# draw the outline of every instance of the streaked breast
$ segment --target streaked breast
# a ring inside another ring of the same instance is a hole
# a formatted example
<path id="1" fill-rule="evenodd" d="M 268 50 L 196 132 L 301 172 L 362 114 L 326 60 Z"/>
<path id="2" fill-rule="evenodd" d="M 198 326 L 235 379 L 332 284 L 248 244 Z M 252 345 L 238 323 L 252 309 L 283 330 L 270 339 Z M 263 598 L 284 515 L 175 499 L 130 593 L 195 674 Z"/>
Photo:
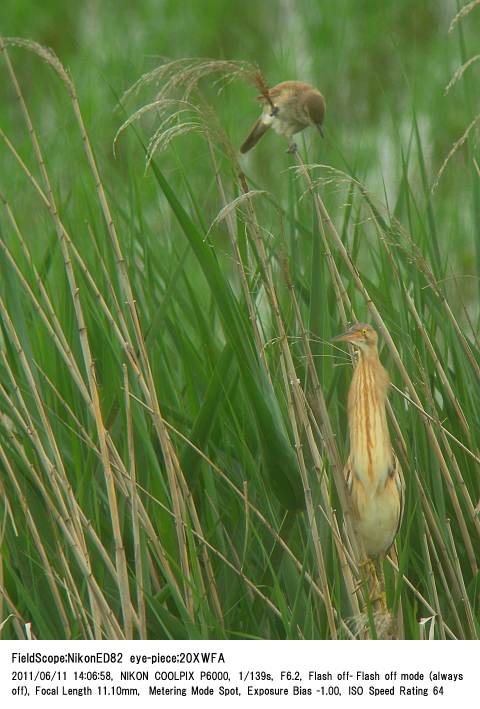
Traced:
<path id="1" fill-rule="evenodd" d="M 350 449 L 350 456 L 352 467 L 352 472 L 362 481 L 366 494 L 369 491 L 373 493 L 384 487 L 392 462 L 392 452 L 385 411 L 386 389 L 388 378 L 384 369 L 379 363 L 371 363 L 365 358 L 361 356 L 353 377 L 349 397 Z"/>

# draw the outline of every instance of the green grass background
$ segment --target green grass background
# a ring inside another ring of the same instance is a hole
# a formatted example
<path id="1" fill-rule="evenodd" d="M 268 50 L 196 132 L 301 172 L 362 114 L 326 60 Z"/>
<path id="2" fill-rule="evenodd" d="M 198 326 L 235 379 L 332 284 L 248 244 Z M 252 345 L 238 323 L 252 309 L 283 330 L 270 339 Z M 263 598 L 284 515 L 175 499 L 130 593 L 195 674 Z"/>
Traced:
<path id="1" fill-rule="evenodd" d="M 372 320 L 371 300 L 397 349 L 382 338 L 381 358 L 392 376 L 392 435 L 408 484 L 405 517 L 397 542 L 399 572 L 385 563 L 389 607 L 397 617 L 399 638 L 478 636 L 479 369 L 480 181 L 477 127 L 452 155 L 434 192 L 432 187 L 446 156 L 478 114 L 479 62 L 474 61 L 445 96 L 445 89 L 457 68 L 476 55 L 480 6 L 447 31 L 459 7 L 451 1 L 234 3 L 206 0 L 202 2 L 77 3 L 4 1 L 0 10 L 1 35 L 28 38 L 54 50 L 73 80 L 118 237 L 117 250 L 68 93 L 52 68 L 35 54 L 13 46 L 8 51 L 41 147 L 59 217 L 75 248 L 57 238 L 58 224 L 28 176 L 46 186 L 6 63 L 0 65 L 2 300 L 0 412 L 2 521 L 1 608 L 2 637 L 219 637 L 304 638 L 350 637 L 357 612 L 342 560 L 349 547 L 342 517 L 338 462 L 325 437 L 331 425 L 340 462 L 347 457 L 346 400 L 351 360 L 328 343 L 348 319 Z M 235 152 L 256 116 L 255 87 L 239 79 L 219 88 L 211 76 L 201 80 L 191 103 L 214 111 L 174 116 L 198 122 L 201 130 L 178 135 L 145 171 L 144 147 L 158 126 L 158 115 L 151 111 L 113 141 L 119 127 L 139 107 L 153 100 L 162 83 L 146 85 L 123 102 L 122 95 L 139 77 L 167 60 L 190 56 L 257 63 L 270 85 L 293 77 L 316 84 L 327 98 L 326 139 L 307 133 L 298 140 L 307 171 L 298 168 L 279 137 L 271 134 L 237 165 Z M 213 223 L 224 206 L 241 195 L 240 166 L 251 189 L 263 190 Z M 334 291 L 335 278 L 346 288 L 344 298 Z M 358 268 L 359 282 L 352 277 L 351 260 Z"/>

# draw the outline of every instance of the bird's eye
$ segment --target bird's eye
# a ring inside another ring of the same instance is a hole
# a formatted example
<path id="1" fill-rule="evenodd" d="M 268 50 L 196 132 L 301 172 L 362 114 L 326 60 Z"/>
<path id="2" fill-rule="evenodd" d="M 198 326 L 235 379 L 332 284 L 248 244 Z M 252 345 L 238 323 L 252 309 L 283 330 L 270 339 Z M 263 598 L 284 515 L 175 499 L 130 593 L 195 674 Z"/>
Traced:
<path id="1" fill-rule="evenodd" d="M 367 336 L 367 329 L 365 328 L 362 329 L 362 334 L 363 336 Z"/>

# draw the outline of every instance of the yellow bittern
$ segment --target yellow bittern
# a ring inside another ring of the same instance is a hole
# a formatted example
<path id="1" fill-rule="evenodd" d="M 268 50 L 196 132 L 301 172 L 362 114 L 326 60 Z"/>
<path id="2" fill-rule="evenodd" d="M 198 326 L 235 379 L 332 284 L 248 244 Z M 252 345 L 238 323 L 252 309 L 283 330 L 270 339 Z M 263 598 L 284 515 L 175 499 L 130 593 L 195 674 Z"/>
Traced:
<path id="1" fill-rule="evenodd" d="M 353 527 L 363 552 L 363 561 L 380 559 L 386 554 L 393 543 L 401 522 L 404 502 L 404 484 L 402 471 L 391 444 L 386 415 L 386 402 L 390 379 L 379 359 L 377 345 L 377 333 L 369 324 L 356 323 L 345 333 L 334 338 L 333 342 L 351 342 L 359 351 L 358 363 L 355 368 L 348 396 L 348 416 L 350 443 L 350 452 L 345 471 L 347 486 L 350 496 Z"/>
<path id="2" fill-rule="evenodd" d="M 268 91 L 268 96 L 262 94 L 256 98 L 262 105 L 262 113 L 253 126 L 250 132 L 240 149 L 243 154 L 252 149 L 268 129 L 272 127 L 275 132 L 286 137 L 289 142 L 289 152 L 296 151 L 296 145 L 292 141 L 293 135 L 310 126 L 318 127 L 319 132 L 323 135 L 321 126 L 323 122 L 325 113 L 325 101 L 321 93 L 311 85 L 297 81 L 286 81 L 278 84 Z"/>

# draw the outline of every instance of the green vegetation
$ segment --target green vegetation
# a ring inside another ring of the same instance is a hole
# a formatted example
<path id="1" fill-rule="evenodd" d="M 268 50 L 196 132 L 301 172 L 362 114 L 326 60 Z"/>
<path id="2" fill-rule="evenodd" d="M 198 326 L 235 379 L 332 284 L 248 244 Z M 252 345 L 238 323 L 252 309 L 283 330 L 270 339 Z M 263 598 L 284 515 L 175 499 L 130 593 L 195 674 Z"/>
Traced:
<path id="1" fill-rule="evenodd" d="M 1 48 L 0 185 L 0 495 L 1 499 L 0 622 L 2 638 L 326 638 L 355 636 L 365 597 L 345 526 L 343 468 L 348 451 L 346 404 L 352 362 L 348 352 L 329 343 L 351 320 L 368 320 L 380 333 L 381 359 L 391 375 L 390 426 L 406 482 L 406 510 L 394 553 L 385 563 L 388 603 L 396 617 L 398 637 L 477 638 L 479 633 L 480 359 L 478 294 L 480 271 L 480 157 L 477 144 L 479 63 L 471 50 L 480 19 L 480 2 L 448 28 L 458 8 L 451 2 L 358 3 L 354 0 L 334 3 L 284 3 L 274 18 L 240 5 L 231 17 L 224 2 L 191 3 L 191 13 L 172 2 L 143 1 L 143 16 L 109 2 L 77 6 L 50 0 L 50 23 L 26 2 L 3 3 L 2 34 L 39 41 L 5 40 Z M 270 85 L 291 77 L 317 84 L 327 98 L 326 138 L 306 132 L 297 156 L 287 155 L 281 138 L 269 134 L 240 164 L 237 148 L 255 118 L 255 71 L 257 62 Z M 443 91 L 459 66 L 464 66 L 445 96 Z M 366 634 L 377 635 L 370 613 Z M 183 57 L 214 56 L 211 62 Z"/>

